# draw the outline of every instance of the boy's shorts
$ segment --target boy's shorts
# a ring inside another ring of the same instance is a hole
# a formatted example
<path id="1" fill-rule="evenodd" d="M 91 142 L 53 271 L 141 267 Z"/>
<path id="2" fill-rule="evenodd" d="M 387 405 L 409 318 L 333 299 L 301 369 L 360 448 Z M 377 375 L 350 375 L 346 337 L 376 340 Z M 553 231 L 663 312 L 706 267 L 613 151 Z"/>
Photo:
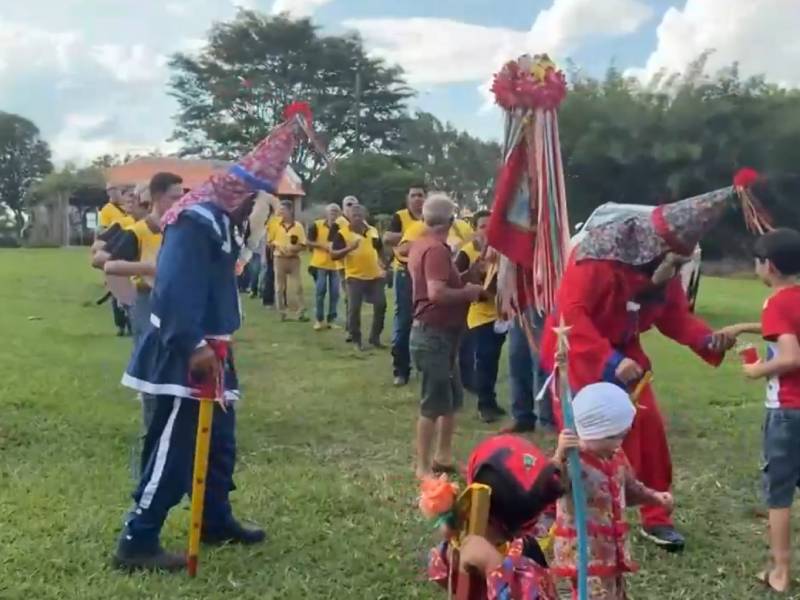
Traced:
<path id="1" fill-rule="evenodd" d="M 415 367 L 420 372 L 422 381 L 420 413 L 423 417 L 434 419 L 440 416 L 448 416 L 456 412 L 463 405 L 463 389 L 457 359 L 461 332 L 441 330 L 415 321 L 411 330 L 409 346 L 411 357 Z"/>
<path id="2" fill-rule="evenodd" d="M 766 503 L 770 509 L 788 508 L 792 505 L 795 489 L 800 482 L 800 409 L 767 409 L 764 426 L 763 445 L 764 458 L 763 471 L 763 484 Z"/>

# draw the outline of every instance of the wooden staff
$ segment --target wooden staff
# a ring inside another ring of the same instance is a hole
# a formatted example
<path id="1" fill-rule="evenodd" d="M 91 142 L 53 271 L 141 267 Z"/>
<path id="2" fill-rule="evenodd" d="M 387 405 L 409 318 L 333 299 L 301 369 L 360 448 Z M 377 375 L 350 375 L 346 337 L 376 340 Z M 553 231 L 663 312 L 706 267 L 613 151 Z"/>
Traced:
<path id="1" fill-rule="evenodd" d="M 195 577 L 198 569 L 200 540 L 201 535 L 207 472 L 213 414 L 215 400 L 211 398 L 202 398 L 200 401 L 193 472 L 191 504 L 191 521 L 189 535 L 189 543 L 187 564 L 189 576 Z"/>
<path id="2" fill-rule="evenodd" d="M 588 539 L 586 509 L 586 499 L 582 481 L 582 472 L 578 449 L 574 448 L 568 451 L 568 468 L 570 477 L 577 535 L 577 544 L 578 548 L 577 565 L 578 600 L 588 600 Z M 568 334 L 570 327 L 566 325 L 562 315 L 559 326 L 554 329 L 558 339 L 556 359 L 557 368 L 561 379 L 559 393 L 561 404 L 563 421 L 566 429 L 575 430 L 574 418 L 572 410 L 572 397 L 569 383 L 567 354 L 569 349 Z"/>
<path id="3" fill-rule="evenodd" d="M 226 342 L 215 340 L 208 340 L 208 344 L 214 352 L 218 361 L 219 369 L 212 381 L 205 381 L 198 387 L 199 405 L 194 462 L 193 469 L 190 520 L 189 545 L 187 559 L 187 569 L 190 577 L 195 577 L 198 569 L 200 541 L 201 537 L 210 444 L 211 433 L 213 422 L 214 405 L 218 400 L 221 404 L 224 400 L 224 375 L 228 349 Z"/>
<path id="4" fill-rule="evenodd" d="M 637 384 L 633 391 L 630 395 L 631 400 L 634 406 L 638 409 L 639 399 L 644 390 L 646 386 L 650 384 L 653 378 L 653 372 L 648 370 L 644 374 Z"/>
<path id="5" fill-rule="evenodd" d="M 485 485 L 474 483 L 465 489 L 459 497 L 456 504 L 456 509 L 459 526 L 458 543 L 462 542 L 469 535 L 485 536 L 487 531 L 491 488 Z M 475 574 L 462 569 L 451 561 L 451 568 L 458 567 L 458 577 L 456 589 L 456 600 L 469 600 L 474 586 L 477 586 L 478 582 L 473 580 Z"/>

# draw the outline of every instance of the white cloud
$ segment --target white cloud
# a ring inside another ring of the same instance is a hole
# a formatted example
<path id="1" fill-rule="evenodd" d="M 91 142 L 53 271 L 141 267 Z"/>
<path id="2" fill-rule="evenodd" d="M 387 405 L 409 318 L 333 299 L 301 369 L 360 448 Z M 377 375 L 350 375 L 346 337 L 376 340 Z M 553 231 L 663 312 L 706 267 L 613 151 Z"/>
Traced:
<path id="1" fill-rule="evenodd" d="M 153 52 L 141 44 L 135 44 L 131 46 L 124 46 L 117 44 L 104 44 L 91 47 L 90 55 L 99 64 L 107 69 L 119 82 L 140 84 L 163 82 L 166 76 L 167 57 Z"/>
<path id="2" fill-rule="evenodd" d="M 172 100 L 164 93 L 167 75 L 165 56 L 148 49 L 143 44 L 90 44 L 81 33 L 73 31 L 49 31 L 33 26 L 5 21 L 0 23 L 0 105 L 4 110 L 20 114 L 35 122 L 51 145 L 55 159 L 59 162 L 69 160 L 86 161 L 101 153 L 158 145 L 169 132 L 169 119 L 174 110 Z"/>
<path id="3" fill-rule="evenodd" d="M 364 39 L 371 53 L 403 67 L 411 84 L 437 84 L 480 80 L 492 72 L 503 60 L 520 53 L 519 49 L 525 46 L 526 32 L 503 28 L 486 27 L 448 19 L 426 18 L 411 18 L 407 19 L 354 19 L 345 21 L 345 26 L 357 29 Z"/>
<path id="4" fill-rule="evenodd" d="M 275 0 L 271 10 L 272 14 L 278 14 L 286 12 L 291 16 L 295 18 L 310 17 L 319 8 L 329 3 L 332 0 Z M 244 0 L 248 2 L 253 0 Z"/>
<path id="5" fill-rule="evenodd" d="M 666 11 L 657 29 L 657 47 L 641 69 L 631 69 L 631 73 L 648 78 L 661 69 L 681 71 L 705 50 L 714 49 L 706 67 L 711 71 L 738 61 L 742 75 L 765 74 L 769 80 L 788 85 L 800 85 L 800 44 L 797 37 L 797 30 L 800 25 L 800 0 L 686 0 L 683 9 L 672 7 Z"/>
<path id="6" fill-rule="evenodd" d="M 180 17 L 184 17 L 190 14 L 191 9 L 188 2 L 172 1 L 164 4 L 164 8 L 167 13 L 173 16 Z"/>
<path id="7" fill-rule="evenodd" d="M 559 56 L 573 50 L 588 38 L 599 36 L 613 37 L 633 33 L 652 16 L 652 10 L 645 1 L 635 0 L 555 0 L 550 8 L 542 10 L 537 16 L 526 40 L 529 46 L 537 45 L 534 50 L 547 52 L 552 55 Z"/>
<path id="8" fill-rule="evenodd" d="M 588 38 L 596 36 L 617 36 L 633 32 L 651 16 L 652 11 L 643 0 L 555 0 L 550 7 L 539 12 L 528 31 L 476 25 L 449 19 L 423 18 L 395 19 L 349 19 L 344 24 L 359 31 L 373 54 L 403 66 L 411 83 L 422 84 L 437 84 L 485 80 L 504 62 L 521 54 L 546 52 L 555 57 L 563 57 Z"/>

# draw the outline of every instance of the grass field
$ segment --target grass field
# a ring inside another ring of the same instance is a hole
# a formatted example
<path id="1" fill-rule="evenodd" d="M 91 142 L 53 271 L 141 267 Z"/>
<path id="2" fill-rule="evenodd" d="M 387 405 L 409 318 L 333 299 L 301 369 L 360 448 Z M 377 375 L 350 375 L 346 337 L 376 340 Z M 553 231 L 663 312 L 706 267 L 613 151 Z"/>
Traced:
<path id="1" fill-rule="evenodd" d="M 88 270 L 85 250 L 0 250 L 0 501 L 0 599 L 196 599 L 203 598 L 272 599 L 337 598 L 370 599 L 445 598 L 422 579 L 423 557 L 434 536 L 417 514 L 411 464 L 416 385 L 400 390 L 392 389 L 389 352 L 355 355 L 343 342 L 341 332 L 314 333 L 309 324 L 280 323 L 275 314 L 246 299 L 247 320 L 237 339 L 239 371 L 246 397 L 239 411 L 238 491 L 232 497 L 238 516 L 264 524 L 270 535 L 269 543 L 255 548 L 224 547 L 203 552 L 200 576 L 194 581 L 183 575 L 120 575 L 108 566 L 131 486 L 129 465 L 140 413 L 131 393 L 117 385 L 130 351 L 130 340 L 114 338 L 109 307 L 92 303 L 102 293 L 98 273 Z M 682 349 L 654 335 L 646 340 L 657 367 L 655 386 L 669 420 L 669 433 L 674 453 L 678 524 L 689 539 L 686 553 L 670 557 L 636 542 L 635 554 L 643 570 L 631 579 L 631 599 L 737 599 L 761 596 L 752 576 L 765 559 L 764 522 L 758 491 L 762 384 L 744 382 L 735 359 L 714 371 Z M 752 281 L 707 279 L 701 283 L 699 311 L 715 325 L 757 317 L 766 291 Z M 474 403 L 466 409 L 456 438 L 461 461 L 473 444 L 492 430 L 476 421 Z M 164 531 L 164 544 L 177 549 L 184 546 L 189 513 L 175 509 Z M 505 378 L 501 375 L 500 403 L 509 403 Z"/>

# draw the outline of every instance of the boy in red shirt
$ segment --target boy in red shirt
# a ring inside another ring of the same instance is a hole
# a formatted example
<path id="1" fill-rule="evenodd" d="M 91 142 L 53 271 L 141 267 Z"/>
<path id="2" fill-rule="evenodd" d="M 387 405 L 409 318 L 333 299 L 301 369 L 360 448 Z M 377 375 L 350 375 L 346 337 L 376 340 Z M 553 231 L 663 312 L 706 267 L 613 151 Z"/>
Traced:
<path id="1" fill-rule="evenodd" d="M 778 229 L 759 238 L 755 245 L 756 273 L 762 281 L 774 290 L 764 305 L 760 324 L 734 325 L 735 333 L 760 332 L 768 343 L 766 360 L 744 365 L 744 373 L 751 379 L 767 378 L 766 408 L 767 412 L 764 428 L 764 491 L 769 510 L 770 544 L 774 564 L 758 577 L 774 591 L 784 592 L 789 588 L 791 551 L 790 540 L 790 512 L 795 489 L 800 483 L 800 342 L 800 281 L 800 233 L 791 229 Z"/>

